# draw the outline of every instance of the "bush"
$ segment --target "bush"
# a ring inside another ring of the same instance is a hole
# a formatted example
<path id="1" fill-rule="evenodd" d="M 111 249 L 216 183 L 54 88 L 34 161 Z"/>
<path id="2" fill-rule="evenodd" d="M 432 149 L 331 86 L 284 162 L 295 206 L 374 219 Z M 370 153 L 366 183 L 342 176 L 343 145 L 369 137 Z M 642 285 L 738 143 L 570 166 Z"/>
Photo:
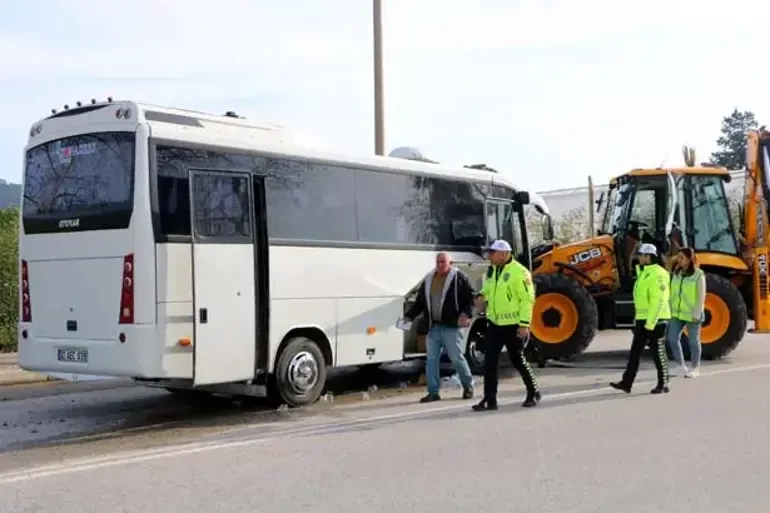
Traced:
<path id="1" fill-rule="evenodd" d="M 18 248 L 19 212 L 18 208 L 8 208 L 0 210 L 0 352 L 15 351 L 17 347 L 17 326 L 19 309 L 18 302 L 18 279 L 19 273 Z"/>

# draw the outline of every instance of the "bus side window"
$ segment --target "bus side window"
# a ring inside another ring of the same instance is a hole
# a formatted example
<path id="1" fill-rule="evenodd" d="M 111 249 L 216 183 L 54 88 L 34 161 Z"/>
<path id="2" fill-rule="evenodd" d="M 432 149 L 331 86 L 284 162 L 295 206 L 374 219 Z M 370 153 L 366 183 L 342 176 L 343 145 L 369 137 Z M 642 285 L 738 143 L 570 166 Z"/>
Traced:
<path id="1" fill-rule="evenodd" d="M 158 175 L 158 194 L 160 221 L 161 230 L 164 235 L 190 235 L 190 212 L 189 181 L 187 178 L 180 178 L 172 176 L 166 176 Z"/>
<path id="2" fill-rule="evenodd" d="M 221 237 L 235 239 L 251 240 L 251 211 L 249 199 L 249 176 L 223 175 L 216 173 L 203 173 L 193 175 L 193 182 L 195 193 L 195 237 Z"/>
<path id="3" fill-rule="evenodd" d="M 189 236 L 191 223 L 188 170 L 189 164 L 196 164 L 204 161 L 205 154 L 200 151 L 181 148 L 158 147 L 157 152 L 157 189 L 160 232 L 165 235 Z"/>

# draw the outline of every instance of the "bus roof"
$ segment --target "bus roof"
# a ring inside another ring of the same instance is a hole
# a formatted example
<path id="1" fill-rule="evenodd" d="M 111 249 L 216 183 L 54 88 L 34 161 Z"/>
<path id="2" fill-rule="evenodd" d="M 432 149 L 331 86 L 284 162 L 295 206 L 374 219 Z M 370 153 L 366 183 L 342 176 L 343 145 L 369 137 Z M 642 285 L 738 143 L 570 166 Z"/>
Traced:
<path id="1" fill-rule="evenodd" d="M 269 124 L 259 124 L 249 121 L 233 112 L 217 115 L 190 110 L 166 107 L 130 101 L 94 102 L 57 112 L 31 125 L 27 149 L 52 140 L 87 131 L 73 130 L 74 120 L 86 126 L 100 126 L 102 132 L 107 125 L 118 131 L 121 125 L 134 127 L 143 122 L 150 126 L 154 137 L 222 148 L 237 149 L 287 156 L 293 156 L 339 164 L 352 164 L 367 167 L 437 176 L 451 177 L 502 185 L 517 191 L 523 190 L 503 175 L 486 171 L 384 156 L 352 156 L 320 150 L 301 143 L 291 132 L 281 125 Z M 546 203 L 540 195 L 531 192 L 530 203 L 543 213 L 549 213 Z"/>

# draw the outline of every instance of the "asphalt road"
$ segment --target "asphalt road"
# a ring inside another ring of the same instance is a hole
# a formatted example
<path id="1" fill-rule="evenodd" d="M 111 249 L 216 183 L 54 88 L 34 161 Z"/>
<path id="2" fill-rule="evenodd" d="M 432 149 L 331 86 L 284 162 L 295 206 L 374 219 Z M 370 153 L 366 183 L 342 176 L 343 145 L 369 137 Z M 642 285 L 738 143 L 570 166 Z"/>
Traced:
<path id="1" fill-rule="evenodd" d="M 696 380 L 674 379 L 669 396 L 650 396 L 651 365 L 647 364 L 631 397 L 608 389 L 605 383 L 620 374 L 624 353 L 593 354 L 573 369 L 546 369 L 540 372 L 545 397 L 539 409 L 522 411 L 519 380 L 505 382 L 500 412 L 479 414 L 469 412 L 469 403 L 454 399 L 426 406 L 415 404 L 420 388 L 378 390 L 366 401 L 359 392 L 308 409 L 279 412 L 233 404 L 185 405 L 166 393 L 133 387 L 69 391 L 50 396 L 37 387 L 31 396 L 15 396 L 0 404 L 0 419 L 15 415 L 14 426 L 0 429 L 7 450 L 13 447 L 8 438 L 28 437 L 28 443 L 0 455 L 0 512 L 203 512 L 362 511 L 525 511 L 558 512 L 764 511 L 770 503 L 770 446 L 766 439 L 770 417 L 770 336 L 750 336 L 728 362 L 706 362 L 702 377 Z M 72 425 L 71 435 L 33 437 L 23 429 L 51 430 L 56 418 L 59 424 Z M 596 349 L 610 348 L 610 337 L 603 336 Z M 459 391 L 446 391 L 447 399 L 459 396 Z M 627 345 L 625 333 L 615 347 Z"/>

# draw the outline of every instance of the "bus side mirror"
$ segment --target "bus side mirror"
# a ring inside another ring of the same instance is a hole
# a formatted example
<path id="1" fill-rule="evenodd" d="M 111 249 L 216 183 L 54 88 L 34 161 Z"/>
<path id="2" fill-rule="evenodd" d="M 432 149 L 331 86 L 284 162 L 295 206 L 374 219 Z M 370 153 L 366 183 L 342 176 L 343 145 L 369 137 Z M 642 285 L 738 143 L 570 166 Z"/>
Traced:
<path id="1" fill-rule="evenodd" d="M 517 191 L 515 194 L 515 201 L 522 205 L 525 205 L 530 203 L 530 197 L 529 192 L 525 191 Z"/>
<path id="2" fill-rule="evenodd" d="M 552 219 L 550 215 L 546 215 L 544 222 L 544 231 L 543 235 L 545 241 L 551 241 L 555 239 L 553 226 Z"/>

